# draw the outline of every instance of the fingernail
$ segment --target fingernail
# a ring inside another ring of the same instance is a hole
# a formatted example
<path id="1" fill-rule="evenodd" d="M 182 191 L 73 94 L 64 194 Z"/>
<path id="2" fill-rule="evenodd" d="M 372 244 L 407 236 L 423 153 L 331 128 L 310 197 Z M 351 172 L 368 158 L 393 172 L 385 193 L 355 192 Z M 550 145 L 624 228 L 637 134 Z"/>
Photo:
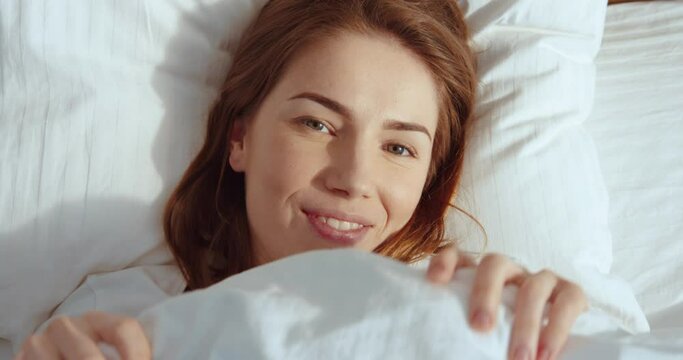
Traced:
<path id="1" fill-rule="evenodd" d="M 528 349 L 525 345 L 519 345 L 516 349 L 514 353 L 513 359 L 516 360 L 530 360 L 530 353 Z"/>
<path id="2" fill-rule="evenodd" d="M 539 354 L 537 358 L 539 360 L 548 360 L 550 357 L 551 352 L 544 346 L 542 346 L 539 352 Z"/>
<path id="3" fill-rule="evenodd" d="M 478 329 L 483 330 L 487 329 L 490 325 L 491 321 L 491 318 L 486 310 L 477 310 L 474 315 L 472 319 L 472 324 Z"/>

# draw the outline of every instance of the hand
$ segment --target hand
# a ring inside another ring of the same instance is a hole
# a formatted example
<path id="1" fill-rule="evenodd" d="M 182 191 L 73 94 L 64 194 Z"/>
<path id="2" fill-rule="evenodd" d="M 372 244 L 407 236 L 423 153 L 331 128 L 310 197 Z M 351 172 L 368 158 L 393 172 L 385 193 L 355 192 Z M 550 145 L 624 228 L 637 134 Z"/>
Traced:
<path id="1" fill-rule="evenodd" d="M 503 255 L 489 253 L 477 266 L 472 258 L 458 252 L 454 245 L 445 249 L 431 259 L 427 273 L 427 278 L 431 283 L 444 284 L 450 281 L 455 271 L 464 267 L 477 267 L 474 284 L 470 297 L 470 321 L 473 328 L 480 331 L 489 331 L 496 322 L 496 311 L 501 301 L 503 286 L 512 283 L 519 287 L 515 302 L 514 319 L 508 352 L 508 359 L 553 359 L 558 356 L 577 317 L 588 308 L 587 300 L 581 288 L 577 285 L 559 277 L 547 270 L 532 274 Z M 543 326 L 543 313 L 546 303 L 550 303 L 547 325 Z"/>
<path id="2" fill-rule="evenodd" d="M 142 328 L 136 319 L 97 311 L 91 311 L 80 317 L 59 317 L 52 320 L 43 334 L 34 334 L 25 341 L 15 360 L 52 359 L 106 359 L 96 343 L 101 341 L 113 345 L 119 353 L 121 359 L 151 359 L 151 348 Z"/>

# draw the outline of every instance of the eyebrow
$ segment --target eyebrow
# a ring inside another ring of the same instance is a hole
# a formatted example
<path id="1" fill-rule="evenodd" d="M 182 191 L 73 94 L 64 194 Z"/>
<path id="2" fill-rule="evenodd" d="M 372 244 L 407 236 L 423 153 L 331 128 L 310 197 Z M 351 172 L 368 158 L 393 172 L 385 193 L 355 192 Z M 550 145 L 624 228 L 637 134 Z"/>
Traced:
<path id="1" fill-rule="evenodd" d="M 336 101 L 319 94 L 310 92 L 303 92 L 288 99 L 290 100 L 301 99 L 305 99 L 313 101 L 337 113 L 346 118 L 352 118 L 349 108 Z M 391 130 L 414 131 L 421 132 L 428 136 L 428 137 L 431 142 L 432 138 L 428 130 L 422 125 L 416 123 L 406 122 L 389 119 L 384 124 L 384 129 Z"/>

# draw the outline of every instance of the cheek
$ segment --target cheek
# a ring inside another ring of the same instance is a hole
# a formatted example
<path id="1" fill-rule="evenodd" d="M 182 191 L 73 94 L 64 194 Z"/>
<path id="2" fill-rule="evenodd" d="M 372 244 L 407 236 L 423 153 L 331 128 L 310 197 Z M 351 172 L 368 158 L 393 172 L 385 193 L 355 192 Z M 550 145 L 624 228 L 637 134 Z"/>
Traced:
<path id="1" fill-rule="evenodd" d="M 309 185 L 320 167 L 319 152 L 313 151 L 296 139 L 286 135 L 284 131 L 273 131 L 270 136 L 261 137 L 258 142 L 253 143 L 252 156 L 250 160 L 250 166 L 247 171 L 248 181 L 257 194 L 268 195 L 269 201 L 282 202 L 299 190 Z"/>
<path id="2" fill-rule="evenodd" d="M 426 178 L 422 171 L 411 171 L 411 172 L 391 177 L 392 181 L 388 181 L 384 182 L 383 188 L 385 196 L 385 202 L 389 216 L 389 226 L 392 233 L 399 230 L 406 224 L 413 214 L 421 197 Z"/>

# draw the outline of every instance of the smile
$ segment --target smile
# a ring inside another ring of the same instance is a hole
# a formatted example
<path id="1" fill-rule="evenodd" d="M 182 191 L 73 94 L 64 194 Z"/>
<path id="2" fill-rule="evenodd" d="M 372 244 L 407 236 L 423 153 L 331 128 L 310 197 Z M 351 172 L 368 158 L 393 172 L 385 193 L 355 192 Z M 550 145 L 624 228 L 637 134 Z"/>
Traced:
<path id="1" fill-rule="evenodd" d="M 302 211 L 308 219 L 309 224 L 314 232 L 321 238 L 336 245 L 349 246 L 353 246 L 361 241 L 372 227 L 369 222 L 364 219 L 357 217 L 342 215 L 338 217 L 332 216 L 328 213 L 322 214 L 316 211 Z M 343 219 L 338 218 L 343 216 Z"/>
<path id="2" fill-rule="evenodd" d="M 332 217 L 316 216 L 316 219 L 324 223 L 328 226 L 334 229 L 342 231 L 359 229 L 364 226 L 361 224 L 350 222 L 340 220 Z"/>

